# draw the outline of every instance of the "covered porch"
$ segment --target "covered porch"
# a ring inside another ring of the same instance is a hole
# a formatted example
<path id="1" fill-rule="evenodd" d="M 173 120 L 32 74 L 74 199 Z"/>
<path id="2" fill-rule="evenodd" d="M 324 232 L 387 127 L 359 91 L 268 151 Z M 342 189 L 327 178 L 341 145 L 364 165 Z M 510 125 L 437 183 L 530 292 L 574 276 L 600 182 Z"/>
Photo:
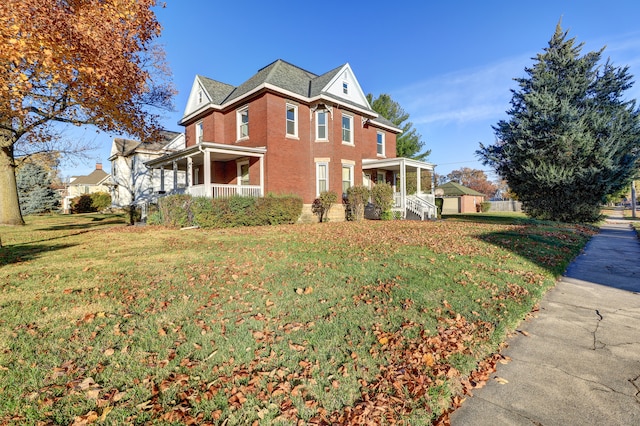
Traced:
<path id="1" fill-rule="evenodd" d="M 266 153 L 266 148 L 245 147 L 208 142 L 201 143 L 144 163 L 150 169 L 160 174 L 160 187 L 153 190 L 160 195 L 185 193 L 194 196 L 203 196 L 213 198 L 222 198 L 236 195 L 256 197 L 264 196 L 264 160 Z M 176 179 L 177 171 L 184 171 L 186 176 L 186 184 L 180 188 Z M 172 170 L 173 179 L 167 182 L 165 176 L 167 170 Z"/>
<path id="2" fill-rule="evenodd" d="M 416 214 L 421 220 L 437 217 L 437 209 L 435 203 L 435 165 L 430 163 L 420 161 L 407 158 L 391 158 L 383 160 L 371 159 L 363 159 L 362 162 L 363 173 L 367 174 L 368 170 L 370 177 L 373 170 L 393 172 L 393 179 L 391 183 L 394 190 L 394 206 L 393 210 L 399 213 L 402 218 L 406 218 L 408 213 Z M 415 172 L 415 192 L 408 193 L 407 175 Z M 422 176 L 423 171 L 429 172 L 430 178 L 427 182 L 423 181 Z"/>

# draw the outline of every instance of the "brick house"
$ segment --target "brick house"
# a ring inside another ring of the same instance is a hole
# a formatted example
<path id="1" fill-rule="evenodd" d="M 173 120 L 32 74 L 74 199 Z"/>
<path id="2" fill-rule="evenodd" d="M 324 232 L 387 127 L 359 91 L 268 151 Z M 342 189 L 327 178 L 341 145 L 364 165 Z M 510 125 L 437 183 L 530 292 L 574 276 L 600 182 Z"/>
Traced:
<path id="1" fill-rule="evenodd" d="M 404 215 L 408 210 L 423 218 L 436 216 L 432 181 L 422 186 L 419 177 L 424 169 L 433 175 L 434 165 L 406 158 L 396 158 L 396 135 L 402 131 L 372 110 L 349 64 L 345 64 L 318 76 L 280 59 L 268 65 L 237 87 L 197 75 L 193 83 L 183 117 L 178 124 L 185 126 L 185 148 L 145 163 L 151 169 L 185 171 L 187 180 L 184 192 L 198 196 L 221 197 L 237 194 L 249 196 L 262 196 L 268 193 L 294 193 L 301 196 L 308 212 L 313 201 L 322 191 L 329 190 L 340 194 L 353 185 L 371 186 L 378 182 L 388 182 L 395 187 L 396 209 Z M 407 172 L 418 176 L 417 195 L 406 195 Z M 420 187 L 425 185 L 428 189 L 425 194 Z"/>

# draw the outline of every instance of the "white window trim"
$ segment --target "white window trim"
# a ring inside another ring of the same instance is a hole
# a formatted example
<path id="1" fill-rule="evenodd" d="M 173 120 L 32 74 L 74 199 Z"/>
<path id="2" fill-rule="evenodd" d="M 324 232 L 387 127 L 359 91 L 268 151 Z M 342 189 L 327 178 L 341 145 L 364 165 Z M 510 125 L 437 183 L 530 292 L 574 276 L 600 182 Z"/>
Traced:
<path id="1" fill-rule="evenodd" d="M 247 106 L 243 106 L 245 107 L 239 108 L 236 112 L 236 120 L 237 136 L 237 140 L 244 140 L 249 138 L 249 119 L 246 124 L 247 126 L 247 134 L 246 136 L 242 136 L 241 132 L 241 128 L 243 124 L 241 120 L 242 118 L 242 113 L 246 111 L 248 115 L 248 111 L 249 107 Z"/>
<path id="2" fill-rule="evenodd" d="M 350 115 L 346 114 L 342 114 L 341 122 L 341 136 L 342 144 L 349 145 L 354 145 L 354 117 Z M 350 140 L 345 142 L 344 137 L 344 132 L 343 121 L 342 121 L 345 117 L 349 119 L 350 126 L 349 133 Z"/>
<path id="3" fill-rule="evenodd" d="M 377 171 L 376 176 L 376 183 L 385 182 L 386 182 L 386 172 L 381 171 Z"/>
<path id="4" fill-rule="evenodd" d="M 377 156 L 384 157 L 386 156 L 386 136 L 384 132 L 378 131 L 377 130 L 376 137 L 376 150 Z M 381 136 L 381 140 L 382 152 L 378 152 L 378 137 Z"/>
<path id="5" fill-rule="evenodd" d="M 327 158 L 326 160 L 320 161 L 316 161 L 316 196 L 319 196 L 321 191 L 320 192 L 320 187 L 319 183 L 320 181 L 319 176 L 319 172 L 320 166 L 325 166 L 326 168 L 326 175 L 325 179 L 326 183 L 326 190 L 328 191 L 330 190 L 329 181 L 329 175 L 330 177 L 329 168 L 329 161 Z"/>
<path id="6" fill-rule="evenodd" d="M 200 121 L 195 124 L 196 143 L 200 143 L 203 142 L 203 123 L 204 122 Z"/>
<path id="7" fill-rule="evenodd" d="M 236 162 L 237 166 L 237 185 L 240 186 L 242 185 L 242 166 L 246 164 L 249 168 L 249 161 L 248 159 L 246 160 L 239 160 Z"/>
<path id="8" fill-rule="evenodd" d="M 355 168 L 353 162 L 348 162 L 344 161 L 342 162 L 341 173 L 341 187 L 344 182 L 342 172 L 343 174 L 343 169 L 345 169 L 346 168 L 350 170 L 349 175 L 350 179 L 349 180 L 350 184 L 349 187 L 353 187 L 354 185 L 354 170 Z"/>
<path id="9" fill-rule="evenodd" d="M 316 141 L 328 141 L 329 118 L 329 112 L 325 110 L 318 110 L 320 111 L 316 111 Z M 320 114 L 324 114 L 325 118 L 324 129 L 325 127 L 325 137 L 323 138 L 322 139 L 319 135 L 319 116 Z"/>
<path id="10" fill-rule="evenodd" d="M 298 139 L 298 106 L 294 104 L 290 103 L 286 103 L 285 118 L 285 132 L 286 136 L 290 138 L 294 138 Z M 293 134 L 288 132 L 288 127 L 289 120 L 288 115 L 289 109 L 293 109 L 294 115 L 293 124 L 294 130 Z"/>

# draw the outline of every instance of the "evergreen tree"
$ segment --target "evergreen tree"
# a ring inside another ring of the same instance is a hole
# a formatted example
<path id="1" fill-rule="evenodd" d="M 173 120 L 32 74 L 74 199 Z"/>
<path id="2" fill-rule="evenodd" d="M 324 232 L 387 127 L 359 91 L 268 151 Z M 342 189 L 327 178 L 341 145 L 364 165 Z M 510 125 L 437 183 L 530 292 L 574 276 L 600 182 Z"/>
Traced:
<path id="1" fill-rule="evenodd" d="M 17 176 L 17 185 L 20 202 L 21 215 L 25 215 L 49 212 L 57 210 L 60 204 L 60 195 L 51 188 L 51 178 L 49 174 L 43 167 L 30 163 L 26 163 L 20 170 Z"/>
<path id="2" fill-rule="evenodd" d="M 524 212 L 535 218 L 574 222 L 588 222 L 598 219 L 601 205 L 608 194 L 614 193 L 628 184 L 636 171 L 640 154 L 640 118 L 634 101 L 623 100 L 623 93 L 633 84 L 627 67 L 614 67 L 609 61 L 599 66 L 603 49 L 580 56 L 583 43 L 577 44 L 563 32 L 559 23 L 553 36 L 544 52 L 537 55 L 533 67 L 524 69 L 528 77 L 515 79 L 519 86 L 519 90 L 512 90 L 511 110 L 506 111 L 511 119 L 501 121 L 493 127 L 498 141 L 494 145 L 482 146 L 477 152 L 484 162 L 494 168 L 523 203 Z"/>
<path id="3" fill-rule="evenodd" d="M 431 154 L 431 149 L 421 152 L 425 144 L 421 139 L 422 136 L 413 128 L 413 123 L 409 122 L 409 114 L 404 111 L 400 105 L 396 102 L 387 94 L 381 94 L 374 100 L 372 94 L 367 94 L 367 99 L 373 110 L 402 130 L 402 133 L 397 136 L 396 141 L 396 156 L 403 157 L 419 160 L 424 160 Z"/>

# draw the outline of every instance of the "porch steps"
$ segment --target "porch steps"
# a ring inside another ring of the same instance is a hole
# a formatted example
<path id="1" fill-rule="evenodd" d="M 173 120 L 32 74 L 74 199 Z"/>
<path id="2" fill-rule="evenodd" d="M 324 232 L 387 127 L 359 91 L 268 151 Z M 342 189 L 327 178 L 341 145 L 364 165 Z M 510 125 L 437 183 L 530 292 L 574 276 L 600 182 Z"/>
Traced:
<path id="1" fill-rule="evenodd" d="M 406 213 L 405 218 L 408 219 L 418 220 L 435 219 L 437 218 L 437 208 L 435 204 L 423 198 L 416 195 L 407 195 L 406 200 Z"/>

